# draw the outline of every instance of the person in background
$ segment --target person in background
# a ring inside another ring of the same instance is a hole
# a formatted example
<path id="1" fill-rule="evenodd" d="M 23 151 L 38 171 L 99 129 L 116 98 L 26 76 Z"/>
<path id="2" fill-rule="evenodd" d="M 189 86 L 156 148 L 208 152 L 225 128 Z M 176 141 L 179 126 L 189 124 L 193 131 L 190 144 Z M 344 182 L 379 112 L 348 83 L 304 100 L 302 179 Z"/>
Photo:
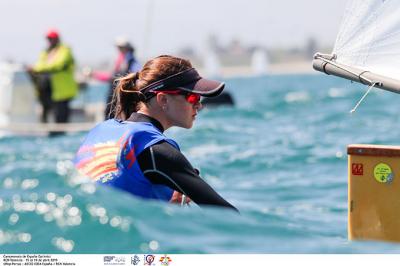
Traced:
<path id="1" fill-rule="evenodd" d="M 119 79 L 118 84 L 114 92 L 115 110 L 115 118 L 104 121 L 91 130 L 77 152 L 74 162 L 77 170 L 98 183 L 120 189 L 142 198 L 178 203 L 187 203 L 191 200 L 200 205 L 210 205 L 229 208 L 237 211 L 237 209 L 223 198 L 199 176 L 199 171 L 195 169 L 181 152 L 178 143 L 164 135 L 164 131 L 174 126 L 190 129 L 195 119 L 202 106 L 200 102 L 201 96 L 212 97 L 219 95 L 225 87 L 224 83 L 205 79 L 201 77 L 188 60 L 167 55 L 162 55 L 147 62 L 141 71 L 129 74 Z"/>
<path id="2" fill-rule="evenodd" d="M 40 54 L 39 59 L 33 67 L 27 67 L 28 71 L 34 79 L 39 92 L 39 100 L 42 105 L 42 109 L 41 122 L 48 122 L 48 114 L 51 108 L 53 109 L 56 123 L 65 123 L 69 122 L 70 114 L 70 101 L 78 94 L 78 85 L 74 78 L 75 62 L 71 50 L 69 47 L 61 43 L 58 31 L 54 29 L 50 29 L 46 34 L 46 38 L 48 42 L 48 47 Z"/>
<path id="3" fill-rule="evenodd" d="M 115 44 L 118 50 L 118 54 L 114 64 L 113 70 L 111 74 L 104 72 L 97 72 L 95 71 L 90 75 L 94 78 L 101 81 L 109 82 L 109 89 L 107 95 L 105 113 L 105 119 L 112 118 L 114 115 L 112 105 L 111 107 L 112 101 L 113 93 L 116 86 L 116 79 L 125 75 L 129 73 L 135 72 L 140 70 L 140 65 L 134 54 L 135 50 L 131 43 L 127 39 L 123 37 L 118 37 L 115 42 Z"/>

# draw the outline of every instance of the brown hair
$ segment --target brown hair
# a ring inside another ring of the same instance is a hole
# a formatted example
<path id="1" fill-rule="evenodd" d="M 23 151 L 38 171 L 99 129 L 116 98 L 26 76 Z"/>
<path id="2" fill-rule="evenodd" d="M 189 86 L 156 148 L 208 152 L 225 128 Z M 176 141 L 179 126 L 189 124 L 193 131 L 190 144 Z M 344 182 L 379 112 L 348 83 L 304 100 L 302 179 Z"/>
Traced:
<path id="1" fill-rule="evenodd" d="M 192 68 L 191 64 L 188 60 L 168 55 L 162 55 L 150 60 L 145 64 L 140 72 L 131 73 L 116 80 L 117 85 L 114 91 L 113 98 L 111 103 L 110 114 L 114 113 L 116 118 L 124 120 L 130 117 L 131 114 L 139 109 L 140 102 L 145 102 L 145 96 L 139 91 L 150 84 L 182 71 Z"/>

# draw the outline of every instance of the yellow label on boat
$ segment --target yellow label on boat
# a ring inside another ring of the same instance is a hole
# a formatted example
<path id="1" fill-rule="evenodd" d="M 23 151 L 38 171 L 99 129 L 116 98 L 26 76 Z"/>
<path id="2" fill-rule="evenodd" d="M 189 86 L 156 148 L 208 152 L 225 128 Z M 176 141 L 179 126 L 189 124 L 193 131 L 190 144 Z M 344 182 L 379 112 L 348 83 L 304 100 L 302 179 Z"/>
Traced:
<path id="1" fill-rule="evenodd" d="M 349 239 L 354 240 L 379 240 L 400 242 L 400 218 L 399 214 L 400 206 L 400 178 L 396 176 L 399 180 L 394 180 L 394 175 L 400 173 L 400 146 L 394 146 L 354 144 L 348 146 L 348 153 L 349 157 L 348 166 L 349 179 L 348 214 L 349 220 L 348 225 Z"/>
<path id="2" fill-rule="evenodd" d="M 381 183 L 384 183 L 391 182 L 393 178 L 393 175 L 392 170 L 389 165 L 388 165 L 384 163 L 380 163 L 376 165 L 374 169 L 374 176 L 377 181 Z"/>

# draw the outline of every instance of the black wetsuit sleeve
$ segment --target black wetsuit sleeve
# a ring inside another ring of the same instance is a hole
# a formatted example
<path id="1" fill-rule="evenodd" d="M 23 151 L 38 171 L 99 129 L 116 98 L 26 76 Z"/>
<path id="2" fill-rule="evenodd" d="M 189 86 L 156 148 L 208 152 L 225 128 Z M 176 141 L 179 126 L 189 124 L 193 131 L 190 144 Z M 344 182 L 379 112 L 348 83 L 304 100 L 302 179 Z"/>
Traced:
<path id="1" fill-rule="evenodd" d="M 179 192 L 188 196 L 194 203 L 201 205 L 211 205 L 231 208 L 237 211 L 237 209 L 223 198 L 200 177 L 197 170 L 193 168 L 193 167 L 183 154 L 166 141 L 162 141 L 142 151 L 137 158 L 140 167 L 145 176 L 154 184 L 163 184 Z"/>

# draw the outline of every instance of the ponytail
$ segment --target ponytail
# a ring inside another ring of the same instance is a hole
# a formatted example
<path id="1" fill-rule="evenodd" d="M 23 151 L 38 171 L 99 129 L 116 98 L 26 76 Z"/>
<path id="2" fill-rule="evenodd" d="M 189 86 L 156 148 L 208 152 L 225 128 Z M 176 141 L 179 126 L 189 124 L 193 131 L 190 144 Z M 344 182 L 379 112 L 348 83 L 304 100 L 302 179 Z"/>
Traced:
<path id="1" fill-rule="evenodd" d="M 125 120 L 134 112 L 138 110 L 139 103 L 145 101 L 144 94 L 138 90 L 136 83 L 139 78 L 139 72 L 134 72 L 115 80 L 117 84 L 113 94 L 113 97 L 111 102 L 110 115 L 115 114 L 115 118 Z"/>
<path id="2" fill-rule="evenodd" d="M 168 55 L 163 55 L 150 60 L 145 64 L 140 72 L 131 73 L 116 80 L 116 87 L 114 91 L 111 103 L 109 117 L 114 117 L 118 119 L 125 120 L 129 118 L 132 113 L 138 111 L 141 106 L 141 102 L 146 103 L 146 99 L 144 95 L 140 90 L 152 83 L 193 67 L 188 60 Z"/>

